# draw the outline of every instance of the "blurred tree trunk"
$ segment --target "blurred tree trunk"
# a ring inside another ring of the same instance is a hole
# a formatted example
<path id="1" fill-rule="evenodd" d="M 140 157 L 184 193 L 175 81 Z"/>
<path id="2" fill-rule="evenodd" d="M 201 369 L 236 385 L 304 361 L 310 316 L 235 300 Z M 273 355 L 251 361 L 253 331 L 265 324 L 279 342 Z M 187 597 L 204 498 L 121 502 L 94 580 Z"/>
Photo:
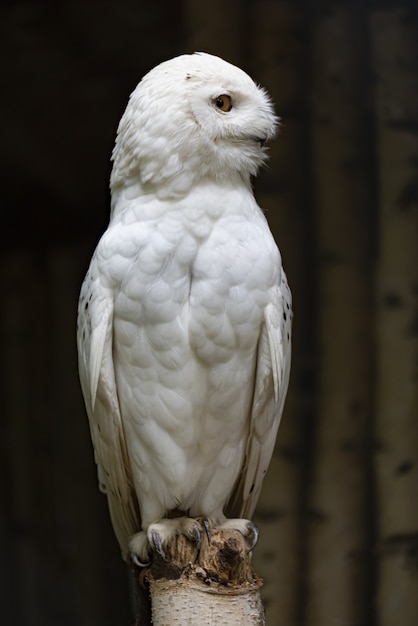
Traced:
<path id="1" fill-rule="evenodd" d="M 273 2 L 265 0 L 252 4 L 252 11 L 247 14 L 248 30 L 247 48 L 248 70 L 255 80 L 267 89 L 272 98 L 276 112 L 282 119 L 277 138 L 269 145 L 269 162 L 255 182 L 255 193 L 257 201 L 264 211 L 281 252 L 292 293 L 295 318 L 292 335 L 293 353 L 298 355 L 293 359 L 290 384 L 282 422 L 279 431 L 275 450 L 255 514 L 254 519 L 260 530 L 260 540 L 254 552 L 254 565 L 265 580 L 261 593 L 266 612 L 267 624 L 300 625 L 303 536 L 302 525 L 306 463 L 306 451 L 309 428 L 307 424 L 312 412 L 312 306 L 314 285 L 308 270 L 312 265 L 312 252 L 308 244 L 311 222 L 310 205 L 307 200 L 306 121 L 306 99 L 304 94 L 306 36 L 304 25 L 304 16 L 298 3 L 286 1 Z"/>
<path id="2" fill-rule="evenodd" d="M 310 522 L 308 538 L 308 597 L 305 621 L 310 626 L 349 626 L 369 623 L 365 616 L 367 567 L 366 544 L 366 503 L 368 492 L 367 440 L 370 415 L 370 346 L 371 295 L 369 226 L 370 210 L 369 178 L 367 174 L 368 135 L 364 104 L 365 94 L 365 41 L 361 18 L 355 5 L 328 2 L 326 11 L 316 14 L 312 26 L 312 163 L 317 224 L 316 229 L 318 264 L 317 318 L 318 322 L 318 423 L 315 442 L 310 500 Z"/>
<path id="3" fill-rule="evenodd" d="M 375 102 L 377 118 L 378 175 L 379 191 L 379 242 L 377 300 L 377 408 L 376 433 L 378 448 L 375 465 L 377 488 L 377 520 L 379 544 L 377 611 L 379 626 L 413 626 L 418 624 L 418 411 L 416 379 L 417 337 L 418 249 L 418 41 L 416 29 L 417 10 L 396 8 L 373 12 L 371 23 L 371 35 L 374 73 L 376 77 Z"/>

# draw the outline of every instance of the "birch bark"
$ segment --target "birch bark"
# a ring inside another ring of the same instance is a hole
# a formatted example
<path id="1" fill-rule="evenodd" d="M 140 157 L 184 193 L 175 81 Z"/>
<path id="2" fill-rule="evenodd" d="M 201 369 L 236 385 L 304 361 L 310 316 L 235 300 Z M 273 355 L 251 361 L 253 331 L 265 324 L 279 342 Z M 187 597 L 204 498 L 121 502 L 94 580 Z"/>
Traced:
<path id="1" fill-rule="evenodd" d="M 153 626 L 221 626 L 265 626 L 264 613 L 259 591 L 262 581 L 254 573 L 251 566 L 251 559 L 246 541 L 239 532 L 231 530 L 220 530 L 214 529 L 211 533 L 210 542 L 206 536 L 202 536 L 202 544 L 197 555 L 196 544 L 182 536 L 178 536 L 165 549 L 166 561 L 157 553 L 153 553 L 152 565 L 143 571 L 136 571 L 135 575 L 140 586 L 149 587 L 151 603 L 151 618 Z M 144 622 L 138 615 L 137 626 L 147 626 L 148 622 Z"/>

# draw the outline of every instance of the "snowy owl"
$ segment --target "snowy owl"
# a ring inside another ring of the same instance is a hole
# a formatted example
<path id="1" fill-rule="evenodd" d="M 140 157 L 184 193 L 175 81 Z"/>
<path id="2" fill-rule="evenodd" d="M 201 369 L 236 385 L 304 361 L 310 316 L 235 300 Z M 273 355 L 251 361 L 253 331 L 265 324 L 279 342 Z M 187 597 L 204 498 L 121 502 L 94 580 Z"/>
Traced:
<path id="1" fill-rule="evenodd" d="M 148 73 L 132 93 L 118 128 L 112 159 L 110 224 L 97 245 L 81 290 L 78 314 L 78 344 L 80 380 L 88 415 L 101 489 L 107 494 L 112 523 L 125 560 L 130 555 L 140 563 L 146 562 L 151 547 L 161 552 L 175 532 L 198 538 L 200 528 L 231 527 L 249 535 L 253 513 L 271 457 L 288 386 L 290 363 L 291 297 L 279 252 L 265 218 L 254 197 L 250 181 L 266 158 L 265 143 L 275 135 L 277 120 L 269 97 L 245 72 L 217 57 L 202 52 L 166 60 Z"/>

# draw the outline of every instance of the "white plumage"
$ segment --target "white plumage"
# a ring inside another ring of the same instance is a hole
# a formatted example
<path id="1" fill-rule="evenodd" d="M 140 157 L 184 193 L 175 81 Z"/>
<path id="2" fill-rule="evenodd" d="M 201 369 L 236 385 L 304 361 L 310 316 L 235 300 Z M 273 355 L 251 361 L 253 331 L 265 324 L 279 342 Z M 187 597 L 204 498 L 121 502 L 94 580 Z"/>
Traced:
<path id="1" fill-rule="evenodd" d="M 247 522 L 225 517 L 251 518 L 272 453 L 288 385 L 290 365 L 291 298 L 278 250 L 264 216 L 254 199 L 250 180 L 266 157 L 264 143 L 273 137 L 278 123 L 267 95 L 244 72 L 217 57 L 202 53 L 181 56 L 159 65 L 144 77 L 132 94 L 119 126 L 113 155 L 111 221 L 96 249 L 80 293 L 78 320 L 78 345 L 80 378 L 90 425 L 101 487 L 107 494 L 113 526 L 125 559 L 130 549 L 143 560 L 157 532 L 164 546 L 173 532 L 194 533 L 197 517 L 208 519 L 211 524 L 227 524 L 247 533 Z"/>

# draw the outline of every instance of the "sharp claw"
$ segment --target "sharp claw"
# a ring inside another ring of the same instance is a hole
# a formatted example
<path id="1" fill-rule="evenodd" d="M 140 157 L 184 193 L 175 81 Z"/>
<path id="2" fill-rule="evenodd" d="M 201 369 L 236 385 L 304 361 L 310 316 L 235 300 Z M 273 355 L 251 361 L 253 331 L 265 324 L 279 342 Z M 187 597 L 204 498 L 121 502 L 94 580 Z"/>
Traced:
<path id="1" fill-rule="evenodd" d="M 197 552 L 199 553 L 201 547 L 202 539 L 202 534 L 200 530 L 197 526 L 194 526 L 193 529 L 193 533 L 196 540 L 197 548 Z"/>
<path id="2" fill-rule="evenodd" d="M 253 538 L 252 542 L 249 548 L 248 552 L 250 552 L 253 550 L 257 543 L 259 538 L 259 531 L 256 525 L 252 522 L 249 523 L 250 531 L 250 532 Z"/>
<path id="3" fill-rule="evenodd" d="M 209 543 L 211 542 L 211 532 L 209 522 L 207 518 L 204 518 L 203 521 L 203 527 L 204 525 L 206 535 Z"/>
<path id="4" fill-rule="evenodd" d="M 130 553 L 130 557 L 133 563 L 137 566 L 142 568 L 144 567 L 148 567 L 151 563 L 152 562 L 143 563 L 139 560 L 137 555 L 132 551 Z"/>
<path id="5" fill-rule="evenodd" d="M 164 551 L 162 547 L 161 540 L 159 533 L 157 531 L 153 530 L 151 533 L 153 546 L 155 550 L 161 557 L 164 561 L 168 561 Z"/>

